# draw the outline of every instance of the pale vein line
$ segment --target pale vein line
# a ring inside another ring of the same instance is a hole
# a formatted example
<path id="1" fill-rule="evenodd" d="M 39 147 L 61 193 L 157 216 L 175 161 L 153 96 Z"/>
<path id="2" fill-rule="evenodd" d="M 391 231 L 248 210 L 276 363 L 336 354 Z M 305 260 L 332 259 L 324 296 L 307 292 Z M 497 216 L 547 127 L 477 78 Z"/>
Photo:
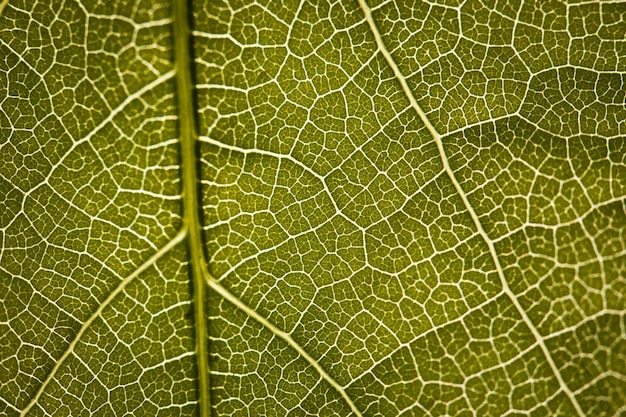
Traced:
<path id="1" fill-rule="evenodd" d="M 0 404 L 4 403 L 5 404 L 16 412 L 19 412 L 20 410 L 6 398 L 0 397 Z"/>
<path id="2" fill-rule="evenodd" d="M 289 334 L 281 330 L 275 326 L 264 317 L 251 308 L 242 301 L 227 290 L 218 282 L 207 274 L 205 280 L 210 288 L 255 320 L 289 345 L 311 365 L 327 383 L 329 383 L 343 398 L 356 416 L 361 417 L 363 416 L 346 392 L 344 388 L 329 375 L 314 358 L 307 353 Z"/>
<path id="3" fill-rule="evenodd" d="M 479 233 L 489 248 L 490 254 L 494 262 L 504 291 L 512 302 L 525 323 L 535 338 L 558 382 L 562 391 L 566 394 L 580 417 L 586 416 L 576 398 L 565 382 L 548 349 L 542 336 L 534 325 L 508 285 L 493 242 L 486 233 L 479 219 L 456 178 L 450 166 L 442 143 L 441 136 L 434 127 L 420 106 L 408 85 L 407 81 L 384 44 L 381 36 L 371 14 L 371 10 L 364 0 L 358 0 L 367 22 L 375 38 L 379 50 L 394 73 L 410 103 L 423 122 L 435 141 L 440 154 L 444 170 L 450 178 L 470 215 Z"/>
<path id="4" fill-rule="evenodd" d="M 226 144 L 206 136 L 200 136 L 198 139 L 202 142 L 210 144 L 220 148 L 225 149 L 246 155 L 253 154 L 272 157 L 281 160 L 288 160 L 316 178 L 320 182 L 325 193 L 326 193 L 338 216 L 342 217 L 356 228 L 364 233 L 365 229 L 357 224 L 356 222 L 345 215 L 338 206 L 336 200 L 330 190 L 327 183 L 326 178 L 330 173 L 326 175 L 322 175 L 317 172 L 311 167 L 308 166 L 290 154 L 283 154 L 261 149 L 247 149 L 239 146 Z M 355 149 L 351 155 L 361 148 L 355 148 Z"/>
<path id="5" fill-rule="evenodd" d="M 2 0 L 4 1 L 0 2 L 0 16 L 1 16 L 4 10 L 8 4 L 9 2 L 9 0 Z"/>
<path id="6" fill-rule="evenodd" d="M 163 256 L 186 238 L 187 234 L 187 228 L 185 225 L 175 237 L 164 246 L 156 252 L 138 268 L 120 282 L 120 283 L 109 295 L 83 324 L 63 354 L 57 361 L 51 371 L 27 406 L 21 411 L 20 416 L 25 416 L 32 407 L 36 404 L 48 385 L 54 378 L 57 372 L 66 359 L 73 353 L 76 346 L 83 335 L 94 321 L 100 316 L 104 310 L 125 288 L 130 283 L 139 275 L 157 262 Z"/>
<path id="7" fill-rule="evenodd" d="M 152 81 L 135 92 L 127 96 L 116 108 L 112 109 L 108 115 L 101 122 L 82 138 L 73 142 L 70 147 L 58 161 L 58 162 L 52 165 L 47 176 L 42 182 L 25 193 L 27 196 L 40 186 L 44 184 L 49 184 L 50 179 L 54 173 L 56 169 L 60 167 L 68 156 L 80 145 L 91 140 L 96 134 L 110 123 L 112 123 L 116 116 L 124 111 L 127 106 L 135 100 L 140 98 L 146 93 L 151 91 L 163 83 L 173 78 L 175 74 L 175 70 L 171 70 Z"/>

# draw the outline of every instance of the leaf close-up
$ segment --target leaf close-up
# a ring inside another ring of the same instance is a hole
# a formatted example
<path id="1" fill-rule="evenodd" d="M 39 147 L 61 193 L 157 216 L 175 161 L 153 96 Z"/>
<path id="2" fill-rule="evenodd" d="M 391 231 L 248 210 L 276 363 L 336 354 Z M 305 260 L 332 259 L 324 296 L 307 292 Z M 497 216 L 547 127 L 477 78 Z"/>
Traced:
<path id="1" fill-rule="evenodd" d="M 554 416 L 599 417 L 626 416 L 626 2 L 615 0 L 253 0 L 0 0 L 0 416 Z"/>

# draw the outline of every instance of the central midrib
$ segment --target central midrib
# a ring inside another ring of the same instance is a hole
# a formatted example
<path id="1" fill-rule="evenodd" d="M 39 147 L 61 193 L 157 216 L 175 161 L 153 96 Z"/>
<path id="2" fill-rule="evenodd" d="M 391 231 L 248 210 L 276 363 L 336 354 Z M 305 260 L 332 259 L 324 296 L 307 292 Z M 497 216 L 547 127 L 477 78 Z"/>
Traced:
<path id="1" fill-rule="evenodd" d="M 189 252 L 193 289 L 194 321 L 196 344 L 195 348 L 197 369 L 199 412 L 200 417 L 210 417 L 210 390 L 207 345 L 207 329 L 205 309 L 205 286 L 203 277 L 208 271 L 203 249 L 199 208 L 197 161 L 200 156 L 196 154 L 197 144 L 197 133 L 195 128 L 194 85 L 192 78 L 191 38 L 191 15 L 187 0 L 173 0 L 174 49 L 180 138 L 182 162 L 183 214 L 184 223 L 188 230 L 187 240 Z"/>
<path id="2" fill-rule="evenodd" d="M 194 309 L 200 417 L 210 417 L 210 390 L 207 345 L 207 330 L 205 310 L 205 284 L 211 286 L 215 291 L 254 318 L 275 334 L 286 339 L 293 346 L 295 342 L 257 314 L 226 290 L 208 274 L 208 267 L 203 248 L 199 207 L 197 161 L 199 157 L 196 153 L 198 136 L 195 128 L 196 114 L 194 106 L 193 93 L 191 46 L 190 14 L 187 0 L 174 0 L 173 5 L 176 80 L 182 161 L 184 222 L 188 230 L 187 238 L 193 279 Z M 379 49 L 394 72 L 409 100 L 437 144 L 445 170 L 458 192 L 471 216 L 480 235 L 488 246 L 506 293 L 535 337 L 562 389 L 569 398 L 579 415 L 584 416 L 579 404 L 563 380 L 543 340 L 514 295 L 509 288 L 505 278 L 492 242 L 487 235 L 466 197 L 448 163 L 439 134 L 424 113 L 409 88 L 404 77 L 386 49 L 365 0 L 358 0 L 366 19 L 376 39 Z M 358 414 L 352 402 L 348 401 L 353 411 Z M 317 363 L 312 358 L 304 357 L 310 362 Z M 347 394 L 341 389 L 345 399 Z M 326 375 L 322 370 L 322 378 Z"/>

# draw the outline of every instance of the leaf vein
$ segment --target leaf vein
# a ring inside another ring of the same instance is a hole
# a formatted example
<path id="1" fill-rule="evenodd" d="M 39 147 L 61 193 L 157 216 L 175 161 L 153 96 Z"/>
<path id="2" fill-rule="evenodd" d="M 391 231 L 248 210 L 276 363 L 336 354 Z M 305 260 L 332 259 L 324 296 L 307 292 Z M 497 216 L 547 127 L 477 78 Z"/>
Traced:
<path id="1" fill-rule="evenodd" d="M 31 408 L 35 405 L 66 359 L 71 355 L 84 334 L 95 320 L 100 317 L 102 313 L 111 303 L 126 287 L 130 283 L 138 276 L 146 270 L 187 237 L 187 227 L 185 226 L 179 231 L 177 235 L 164 246 L 156 252 L 133 272 L 121 281 L 118 286 L 114 289 L 92 314 L 83 324 L 65 351 L 59 358 L 50 372 L 27 406 L 21 411 L 20 416 L 25 416 Z"/>
<path id="2" fill-rule="evenodd" d="M 437 146 L 442 162 L 444 170 L 449 177 L 470 215 L 478 233 L 487 245 L 500 279 L 503 290 L 513 304 L 535 339 L 558 382 L 561 391 L 565 393 L 575 409 L 579 417 L 584 417 L 585 415 L 573 392 L 569 388 L 565 382 L 549 351 L 543 338 L 522 307 L 519 301 L 509 286 L 498 258 L 493 241 L 488 236 L 462 188 L 449 164 L 441 138 L 441 134 L 436 130 L 417 101 L 409 87 L 407 81 L 385 46 L 379 31 L 373 19 L 370 9 L 365 0 L 359 0 L 359 4 L 374 36 L 379 50 L 393 71 L 409 101 L 431 134 Z"/>
<path id="3" fill-rule="evenodd" d="M 207 274 L 205 280 L 208 286 L 222 297 L 244 312 L 278 337 L 287 343 L 291 347 L 313 367 L 323 379 L 331 385 L 342 397 L 347 403 L 356 416 L 361 417 L 362 415 L 344 388 L 327 373 L 317 361 L 311 356 L 287 333 L 281 330 L 275 326 L 268 320 L 231 293 L 212 277 Z"/>

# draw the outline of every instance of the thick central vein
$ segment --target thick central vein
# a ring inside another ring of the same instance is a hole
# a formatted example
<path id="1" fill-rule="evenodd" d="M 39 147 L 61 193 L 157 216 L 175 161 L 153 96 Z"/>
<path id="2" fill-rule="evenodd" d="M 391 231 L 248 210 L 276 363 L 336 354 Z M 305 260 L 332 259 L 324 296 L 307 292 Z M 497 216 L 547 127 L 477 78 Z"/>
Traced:
<path id="1" fill-rule="evenodd" d="M 180 137 L 182 157 L 183 193 L 183 203 L 184 221 L 188 231 L 188 245 L 193 281 L 195 334 L 196 340 L 196 353 L 198 380 L 198 394 L 200 417 L 210 417 L 210 394 L 205 307 L 205 285 L 203 279 L 204 274 L 207 269 L 202 246 L 198 191 L 197 162 L 196 148 L 197 144 L 197 135 L 195 127 L 195 112 L 193 98 L 193 87 L 191 72 L 190 16 L 187 0 L 173 0 L 174 22 L 175 62 Z"/>
<path id="2" fill-rule="evenodd" d="M 536 340 L 560 386 L 561 391 L 567 395 L 579 417 L 584 417 L 585 415 L 575 396 L 566 384 L 547 347 L 543 338 L 534 324 L 530 319 L 513 292 L 508 285 L 493 242 L 486 233 L 478 216 L 469 202 L 454 173 L 450 166 L 442 141 L 441 136 L 434 127 L 412 93 L 405 78 L 386 47 L 371 14 L 371 10 L 364 0 L 358 0 L 370 29 L 374 36 L 379 50 L 393 71 L 412 107 L 419 116 L 434 139 L 439 152 L 444 170 L 450 179 L 469 213 L 478 232 L 488 247 L 499 276 L 503 290 L 511 301 Z"/>

